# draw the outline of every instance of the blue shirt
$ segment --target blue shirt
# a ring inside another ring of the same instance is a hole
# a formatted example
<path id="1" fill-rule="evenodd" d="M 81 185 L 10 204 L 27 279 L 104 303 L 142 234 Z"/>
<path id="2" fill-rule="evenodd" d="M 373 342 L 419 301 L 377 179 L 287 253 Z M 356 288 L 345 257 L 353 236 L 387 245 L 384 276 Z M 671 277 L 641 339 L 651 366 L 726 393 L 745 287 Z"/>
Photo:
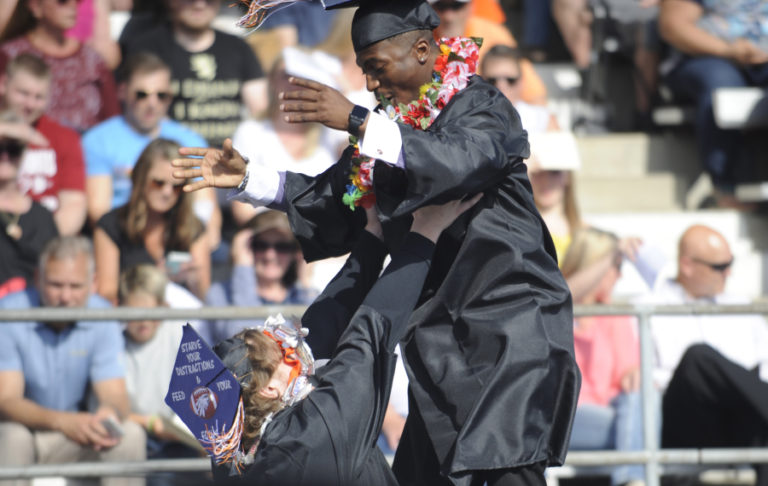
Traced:
<path id="1" fill-rule="evenodd" d="M 21 371 L 25 377 L 24 396 L 45 408 L 72 412 L 85 409 L 88 387 L 89 383 L 124 377 L 123 358 L 124 342 L 120 324 L 115 321 L 84 321 L 59 332 L 40 322 L 22 322 L 0 323 L 0 371 Z M 39 295 L 32 289 L 8 295 L 0 300 L 0 309 L 23 309 L 39 307 Z M 109 303 L 97 296 L 90 296 L 88 304 L 89 308 L 109 307 Z"/>
<path id="2" fill-rule="evenodd" d="M 86 176 L 110 175 L 112 179 L 113 195 L 111 209 L 127 204 L 129 199 L 132 185 L 131 180 L 131 172 L 137 160 L 144 149 L 154 138 L 138 132 L 129 125 L 123 116 L 115 116 L 93 127 L 85 133 L 82 139 L 83 150 L 86 166 Z M 174 141 L 182 146 L 197 147 L 207 147 L 206 141 L 195 132 L 175 121 L 165 118 L 160 124 L 159 138 L 164 138 Z"/>

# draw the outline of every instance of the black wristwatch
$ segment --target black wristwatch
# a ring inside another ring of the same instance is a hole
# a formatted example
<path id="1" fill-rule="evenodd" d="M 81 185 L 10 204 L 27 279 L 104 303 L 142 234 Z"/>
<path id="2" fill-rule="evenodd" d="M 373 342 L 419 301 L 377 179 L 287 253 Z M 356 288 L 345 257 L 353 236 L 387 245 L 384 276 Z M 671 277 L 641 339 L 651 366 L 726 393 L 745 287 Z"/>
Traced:
<path id="1" fill-rule="evenodd" d="M 355 105 L 351 111 L 348 118 L 348 131 L 351 135 L 355 136 L 359 136 L 359 130 L 362 125 L 365 121 L 369 113 L 369 110 L 359 105 Z"/>

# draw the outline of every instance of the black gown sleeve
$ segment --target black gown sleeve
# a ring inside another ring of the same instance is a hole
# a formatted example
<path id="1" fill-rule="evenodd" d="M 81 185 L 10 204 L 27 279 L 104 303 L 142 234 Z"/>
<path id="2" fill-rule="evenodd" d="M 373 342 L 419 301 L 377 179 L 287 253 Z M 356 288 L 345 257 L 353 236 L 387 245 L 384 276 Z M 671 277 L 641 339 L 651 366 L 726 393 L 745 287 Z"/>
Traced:
<path id="1" fill-rule="evenodd" d="M 326 359 L 331 357 L 341 335 L 346 328 L 352 316 L 378 278 L 387 252 L 383 242 L 367 231 L 363 231 L 342 268 L 326 287 L 319 297 L 309 307 L 302 318 L 302 326 L 309 329 L 307 341 L 316 359 Z"/>

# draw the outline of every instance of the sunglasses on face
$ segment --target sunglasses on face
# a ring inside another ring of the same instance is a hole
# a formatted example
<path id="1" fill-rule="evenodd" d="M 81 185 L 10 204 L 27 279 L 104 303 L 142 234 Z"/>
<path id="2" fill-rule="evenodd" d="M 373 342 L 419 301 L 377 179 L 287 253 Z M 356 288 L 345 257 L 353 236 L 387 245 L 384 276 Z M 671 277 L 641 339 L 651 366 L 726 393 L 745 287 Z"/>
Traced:
<path id="1" fill-rule="evenodd" d="M 491 84 L 497 86 L 500 81 L 504 80 L 508 85 L 513 86 L 518 83 L 520 77 L 507 76 L 509 77 L 486 77 L 485 79 Z"/>
<path id="2" fill-rule="evenodd" d="M 57 0 L 57 4 L 62 6 L 70 3 L 73 0 Z M 78 4 L 82 1 L 80 0 L 74 0 L 74 3 Z"/>
<path id="3" fill-rule="evenodd" d="M 695 258 L 691 258 L 695 262 L 707 266 L 714 271 L 722 273 L 729 269 L 733 263 L 733 259 L 727 262 L 721 263 L 715 263 L 709 262 L 701 259 Z"/>
<path id="4" fill-rule="evenodd" d="M 182 189 L 185 184 L 184 182 L 180 183 L 176 183 L 168 181 L 161 179 L 150 179 L 150 187 L 156 190 L 160 190 L 164 189 L 166 185 L 170 186 L 174 192 L 180 193 Z"/>
<path id="5" fill-rule="evenodd" d="M 151 96 L 156 96 L 159 101 L 164 102 L 169 101 L 173 95 L 169 92 L 162 91 L 158 92 L 149 92 L 141 90 L 134 91 L 135 98 L 140 101 L 146 99 Z"/>
<path id="6" fill-rule="evenodd" d="M 296 243 L 290 242 L 286 242 L 288 241 L 271 243 L 261 240 L 255 239 L 251 241 L 251 247 L 252 251 L 257 252 L 267 252 L 270 248 L 275 250 L 277 253 L 284 254 L 294 253 L 297 249 Z"/>
<path id="7" fill-rule="evenodd" d="M 16 159 L 20 158 L 25 148 L 24 144 L 16 140 L 7 140 L 3 141 L 0 141 L 0 154 L 6 154 L 12 159 Z"/>
<path id="8" fill-rule="evenodd" d="M 437 2 L 432 5 L 433 9 L 439 12 L 448 11 L 448 10 L 453 11 L 457 11 L 467 6 L 469 2 Z"/>

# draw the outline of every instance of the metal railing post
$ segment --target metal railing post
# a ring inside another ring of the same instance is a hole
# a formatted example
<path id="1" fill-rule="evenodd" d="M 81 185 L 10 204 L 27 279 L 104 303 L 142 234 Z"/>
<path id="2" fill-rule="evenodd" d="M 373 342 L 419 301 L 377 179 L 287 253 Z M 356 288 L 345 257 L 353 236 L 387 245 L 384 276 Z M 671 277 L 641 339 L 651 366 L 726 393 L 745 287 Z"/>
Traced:
<path id="1" fill-rule="evenodd" d="M 650 318 L 653 312 L 651 309 L 638 309 L 640 350 L 641 378 L 643 429 L 644 448 L 647 455 L 647 461 L 645 466 L 646 486 L 660 486 L 660 471 L 658 454 L 659 450 L 657 428 L 657 401 L 653 378 L 654 349 L 651 335 Z"/>

